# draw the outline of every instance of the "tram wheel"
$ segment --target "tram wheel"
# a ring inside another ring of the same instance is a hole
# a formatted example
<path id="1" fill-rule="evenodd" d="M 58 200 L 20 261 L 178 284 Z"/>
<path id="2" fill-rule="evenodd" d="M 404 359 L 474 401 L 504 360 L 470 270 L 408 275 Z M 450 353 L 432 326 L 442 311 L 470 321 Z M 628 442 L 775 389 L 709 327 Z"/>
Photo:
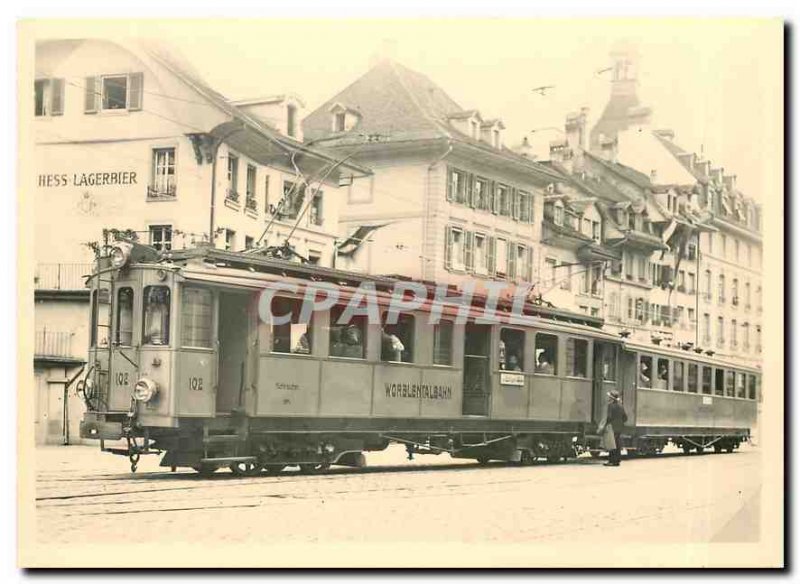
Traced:
<path id="1" fill-rule="evenodd" d="M 229 467 L 232 473 L 238 476 L 254 476 L 260 473 L 261 469 L 261 464 L 250 462 L 234 462 Z"/>
<path id="2" fill-rule="evenodd" d="M 703 446 L 699 446 L 699 445 L 695 447 L 696 452 L 699 454 L 703 454 L 705 450 Z"/>
<path id="3" fill-rule="evenodd" d="M 209 477 L 215 473 L 218 469 L 216 465 L 201 464 L 196 466 L 192 467 L 200 476 L 205 477 Z"/>
<path id="4" fill-rule="evenodd" d="M 688 455 L 690 454 L 692 449 L 690 444 L 686 443 L 685 442 L 682 446 L 683 453 L 686 455 Z"/>
<path id="5" fill-rule="evenodd" d="M 521 466 L 529 466 L 535 464 L 535 458 L 530 451 L 525 450 L 521 452 L 520 461 Z"/>
<path id="6" fill-rule="evenodd" d="M 269 475 L 276 475 L 280 473 L 287 466 L 280 464 L 268 464 L 263 466 L 264 472 Z"/>
<path id="7" fill-rule="evenodd" d="M 316 472 L 321 472 L 326 470 L 330 467 L 330 463 L 302 463 L 304 464 L 299 464 L 300 472 L 304 474 L 310 474 Z"/>
<path id="8" fill-rule="evenodd" d="M 723 451 L 723 447 L 719 444 L 714 444 L 714 453 L 717 454 L 721 453 Z"/>
<path id="9" fill-rule="evenodd" d="M 486 456 L 480 456 L 476 458 L 476 460 L 480 466 L 484 466 L 488 464 L 490 459 Z"/>

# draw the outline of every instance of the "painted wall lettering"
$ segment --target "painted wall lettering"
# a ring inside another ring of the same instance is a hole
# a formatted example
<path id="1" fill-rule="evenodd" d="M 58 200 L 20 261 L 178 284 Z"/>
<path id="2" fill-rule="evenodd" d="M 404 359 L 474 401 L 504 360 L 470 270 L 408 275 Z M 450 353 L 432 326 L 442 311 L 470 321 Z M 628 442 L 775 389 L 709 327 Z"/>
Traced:
<path id="1" fill-rule="evenodd" d="M 385 387 L 386 397 L 399 398 L 419 398 L 433 400 L 448 400 L 452 398 L 452 390 L 451 386 L 410 383 L 385 383 Z"/>
<path id="2" fill-rule="evenodd" d="M 102 186 L 133 185 L 138 184 L 136 171 L 114 171 L 112 172 L 96 172 L 65 174 L 38 174 L 37 181 L 39 187 L 93 186 Z"/>

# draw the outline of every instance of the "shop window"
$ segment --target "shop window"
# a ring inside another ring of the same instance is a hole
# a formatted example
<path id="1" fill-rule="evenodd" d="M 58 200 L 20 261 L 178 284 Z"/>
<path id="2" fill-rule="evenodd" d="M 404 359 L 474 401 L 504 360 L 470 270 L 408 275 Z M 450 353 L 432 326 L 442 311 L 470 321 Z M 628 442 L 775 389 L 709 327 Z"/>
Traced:
<path id="1" fill-rule="evenodd" d="M 143 323 L 143 330 L 142 343 L 146 345 L 168 345 L 170 329 L 170 289 L 165 286 L 147 286 L 144 290 Z"/>
<path id="2" fill-rule="evenodd" d="M 190 347 L 212 348 L 213 316 L 213 295 L 210 290 L 198 288 L 186 287 L 182 292 L 181 319 L 182 323 L 181 330 L 181 341 L 183 346 Z"/>
<path id="3" fill-rule="evenodd" d="M 288 321 L 272 325 L 272 336 L 273 342 L 272 351 L 276 353 L 293 354 L 310 354 L 312 349 L 312 331 L 310 322 L 301 322 L 300 318 L 302 303 L 300 299 L 276 297 L 272 300 L 271 314 L 276 318 L 284 317 L 280 320 Z"/>
<path id="4" fill-rule="evenodd" d="M 133 342 L 133 309 L 134 295 L 132 287 L 123 287 L 118 290 L 117 305 L 116 340 L 116 344 L 126 346 L 132 346 Z"/>
<path id="5" fill-rule="evenodd" d="M 535 355 L 536 359 L 535 368 L 536 373 L 551 375 L 558 375 L 558 336 L 542 333 L 537 333 L 535 340 Z"/>
<path id="6" fill-rule="evenodd" d="M 507 328 L 502 328 L 500 332 L 499 361 L 500 369 L 511 371 L 523 371 L 524 367 L 524 352 L 525 332 L 520 330 Z"/>
<path id="7" fill-rule="evenodd" d="M 337 306 L 332 309 L 330 315 L 330 327 L 329 350 L 330 356 L 360 359 L 366 359 L 366 341 L 367 321 L 365 316 L 361 315 L 352 317 L 348 320 L 341 320 L 345 307 Z"/>
<path id="8" fill-rule="evenodd" d="M 566 342 L 566 349 L 567 375 L 574 377 L 588 378 L 588 341 L 582 339 L 568 338 Z"/>
<path id="9" fill-rule="evenodd" d="M 381 336 L 381 360 L 387 362 L 396 362 L 413 363 L 414 333 L 414 316 L 407 314 L 399 314 L 397 324 L 384 324 Z"/>
<path id="10" fill-rule="evenodd" d="M 648 388 L 652 388 L 653 368 L 653 362 L 652 357 L 646 356 L 640 356 L 639 363 L 639 378 L 638 383 L 639 387 Z"/>
<path id="11" fill-rule="evenodd" d="M 687 369 L 687 391 L 690 393 L 698 393 L 698 365 L 690 363 Z"/>
<path id="12" fill-rule="evenodd" d="M 433 363 L 437 365 L 452 365 L 453 359 L 452 351 L 453 347 L 453 330 L 454 326 L 452 321 L 442 320 L 433 327 L 434 338 L 433 357 Z"/>

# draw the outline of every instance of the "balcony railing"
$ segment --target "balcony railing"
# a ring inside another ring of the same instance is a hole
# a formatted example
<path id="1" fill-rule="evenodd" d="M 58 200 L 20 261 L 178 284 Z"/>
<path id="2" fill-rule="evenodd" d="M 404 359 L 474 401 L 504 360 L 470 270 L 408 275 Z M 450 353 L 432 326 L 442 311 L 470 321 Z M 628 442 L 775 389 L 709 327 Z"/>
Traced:
<path id="1" fill-rule="evenodd" d="M 87 263 L 55 263 L 51 264 L 37 264 L 36 271 L 34 277 L 34 286 L 36 290 L 85 290 L 85 276 L 91 274 L 92 270 L 92 265 Z"/>
<path id="2" fill-rule="evenodd" d="M 253 211 L 257 211 L 257 202 L 254 196 L 247 195 L 246 199 L 245 204 L 246 209 Z"/>
<path id="3" fill-rule="evenodd" d="M 35 356 L 39 358 L 74 358 L 78 357 L 72 351 L 72 340 L 75 333 L 50 331 L 45 329 L 45 330 L 35 332 L 35 341 L 34 346 Z"/>
<path id="4" fill-rule="evenodd" d="M 238 203 L 240 197 L 238 192 L 234 190 L 230 189 L 229 188 L 226 192 L 226 200 L 236 203 Z"/>

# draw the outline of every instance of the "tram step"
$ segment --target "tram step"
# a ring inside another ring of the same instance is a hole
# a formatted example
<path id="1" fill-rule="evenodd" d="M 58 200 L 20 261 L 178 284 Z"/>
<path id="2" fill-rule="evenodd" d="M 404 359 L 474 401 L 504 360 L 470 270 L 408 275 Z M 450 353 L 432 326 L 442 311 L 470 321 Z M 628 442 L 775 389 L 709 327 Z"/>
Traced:
<path id="1" fill-rule="evenodd" d="M 204 464 L 229 464 L 239 462 L 256 462 L 258 457 L 250 456 L 245 456 L 237 457 L 233 457 L 205 458 L 201 459 L 200 462 Z"/>

